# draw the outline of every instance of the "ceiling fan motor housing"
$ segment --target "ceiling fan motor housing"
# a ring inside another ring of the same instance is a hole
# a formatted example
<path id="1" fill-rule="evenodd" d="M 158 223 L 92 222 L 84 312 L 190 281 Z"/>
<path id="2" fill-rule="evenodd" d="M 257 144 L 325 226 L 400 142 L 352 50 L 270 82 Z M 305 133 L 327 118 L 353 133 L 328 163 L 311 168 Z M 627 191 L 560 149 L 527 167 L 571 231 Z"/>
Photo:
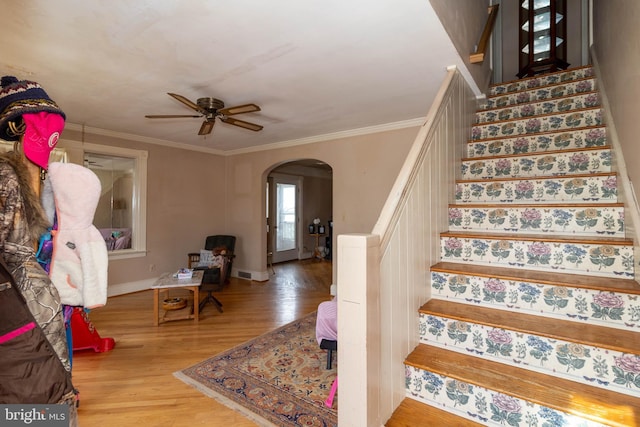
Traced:
<path id="1" fill-rule="evenodd" d="M 218 99 L 209 97 L 197 98 L 197 105 L 202 109 L 210 112 L 212 111 L 214 112 L 220 109 L 224 108 L 224 102 Z"/>

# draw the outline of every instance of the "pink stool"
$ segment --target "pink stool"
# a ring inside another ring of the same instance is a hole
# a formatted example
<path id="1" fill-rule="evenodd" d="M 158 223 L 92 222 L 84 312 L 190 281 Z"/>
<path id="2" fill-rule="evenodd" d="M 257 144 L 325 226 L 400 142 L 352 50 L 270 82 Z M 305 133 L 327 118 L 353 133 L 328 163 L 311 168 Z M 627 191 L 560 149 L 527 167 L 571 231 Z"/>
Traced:
<path id="1" fill-rule="evenodd" d="M 335 379 L 333 382 L 330 390 L 329 395 L 325 401 L 325 406 L 332 408 L 333 404 L 334 397 L 337 390 L 338 384 L 338 378 L 337 375 Z"/>

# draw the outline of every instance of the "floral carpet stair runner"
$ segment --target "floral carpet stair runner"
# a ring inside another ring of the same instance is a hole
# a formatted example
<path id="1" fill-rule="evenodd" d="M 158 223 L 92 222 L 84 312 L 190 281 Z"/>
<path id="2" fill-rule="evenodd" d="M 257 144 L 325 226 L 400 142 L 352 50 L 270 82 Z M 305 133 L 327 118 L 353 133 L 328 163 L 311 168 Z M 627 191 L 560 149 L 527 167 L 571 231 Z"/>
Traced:
<path id="1" fill-rule="evenodd" d="M 449 207 L 449 231 L 441 234 L 441 262 L 431 268 L 432 299 L 421 308 L 419 315 L 420 346 L 405 360 L 407 397 L 459 416 L 483 425 L 560 426 L 640 425 L 640 287 L 634 279 L 634 250 L 632 240 L 624 238 L 624 206 L 618 202 L 616 176 L 592 67 L 584 67 L 492 87 L 487 100 L 478 112 L 456 189 L 456 202 Z"/>

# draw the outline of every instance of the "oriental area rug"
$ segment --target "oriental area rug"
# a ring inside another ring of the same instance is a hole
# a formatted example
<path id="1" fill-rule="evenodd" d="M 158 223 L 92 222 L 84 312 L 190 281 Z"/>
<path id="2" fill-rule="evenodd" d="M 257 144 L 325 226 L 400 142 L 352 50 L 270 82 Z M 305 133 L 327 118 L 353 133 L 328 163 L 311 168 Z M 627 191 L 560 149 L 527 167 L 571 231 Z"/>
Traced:
<path id="1" fill-rule="evenodd" d="M 293 426 L 337 426 L 337 392 L 334 399 L 332 408 L 325 407 L 325 402 L 337 373 L 337 352 L 334 352 L 332 369 L 326 370 L 327 352 L 320 349 L 315 337 L 316 312 L 217 355 L 186 369 L 173 373 L 176 377 L 207 395 L 232 408 L 260 425 Z"/>

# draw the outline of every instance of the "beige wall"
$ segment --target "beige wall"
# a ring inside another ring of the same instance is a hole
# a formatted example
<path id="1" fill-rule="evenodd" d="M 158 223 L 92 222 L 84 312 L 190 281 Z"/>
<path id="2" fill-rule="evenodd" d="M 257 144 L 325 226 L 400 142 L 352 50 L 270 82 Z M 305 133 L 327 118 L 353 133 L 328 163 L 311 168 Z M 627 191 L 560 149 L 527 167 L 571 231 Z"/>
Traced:
<path id="1" fill-rule="evenodd" d="M 225 170 L 224 157 L 103 136 L 85 134 L 85 142 L 148 151 L 147 190 L 147 256 L 127 259 L 111 260 L 109 264 L 109 285 L 133 282 L 156 277 L 162 272 L 175 270 L 186 265 L 188 252 L 197 251 L 203 246 L 206 235 L 225 232 L 224 221 Z M 60 147 L 71 147 L 72 151 L 80 147 L 82 138 L 77 132 L 65 131 L 60 142 Z M 77 154 L 72 156 L 71 161 L 78 163 L 82 160 Z"/>
<path id="2" fill-rule="evenodd" d="M 299 146 L 231 156 L 227 158 L 227 174 L 229 178 L 226 197 L 227 211 L 227 231 L 238 236 L 234 269 L 252 272 L 266 272 L 266 235 L 263 227 L 265 215 L 264 183 L 268 174 L 273 167 L 288 161 L 311 158 L 321 160 L 333 168 L 333 193 L 334 249 L 336 235 L 343 233 L 366 233 L 371 232 L 396 176 L 417 133 L 418 127 L 367 135 L 357 136 Z M 334 265 L 334 280 L 337 272 Z"/>
<path id="3" fill-rule="evenodd" d="M 147 226 L 147 255 L 139 258 L 111 260 L 109 266 L 109 286 L 152 279 L 165 271 L 174 271 L 186 265 L 186 253 L 201 250 L 206 236 L 212 234 L 232 234 L 237 236 L 235 269 L 269 276 L 266 269 L 265 198 L 264 191 L 267 173 L 274 167 L 287 161 L 310 158 L 322 160 L 333 168 L 333 193 L 334 245 L 337 233 L 370 232 L 413 140 L 417 133 L 417 128 L 408 128 L 305 145 L 226 157 L 97 135 L 85 134 L 85 142 L 148 151 Z M 71 149 L 71 161 L 81 162 L 80 150 L 82 137 L 79 132 L 65 131 L 59 146 Z M 310 180 L 311 188 L 321 185 Z"/>
<path id="4" fill-rule="evenodd" d="M 481 91 L 485 91 L 490 80 L 491 74 L 489 55 L 487 54 L 483 63 L 473 64 L 469 62 L 470 54 L 475 52 L 475 47 L 478 43 L 484 29 L 488 16 L 489 0 L 430 0 L 431 4 L 447 32 L 462 59 Z"/>
<path id="5" fill-rule="evenodd" d="M 639 107 L 640 103 L 640 26 L 640 2 L 634 1 L 625 2 L 594 0 L 594 40 L 593 49 L 598 60 L 601 75 L 618 135 L 628 173 L 635 188 L 636 200 L 640 200 L 640 145 L 637 140 L 640 133 Z"/>

